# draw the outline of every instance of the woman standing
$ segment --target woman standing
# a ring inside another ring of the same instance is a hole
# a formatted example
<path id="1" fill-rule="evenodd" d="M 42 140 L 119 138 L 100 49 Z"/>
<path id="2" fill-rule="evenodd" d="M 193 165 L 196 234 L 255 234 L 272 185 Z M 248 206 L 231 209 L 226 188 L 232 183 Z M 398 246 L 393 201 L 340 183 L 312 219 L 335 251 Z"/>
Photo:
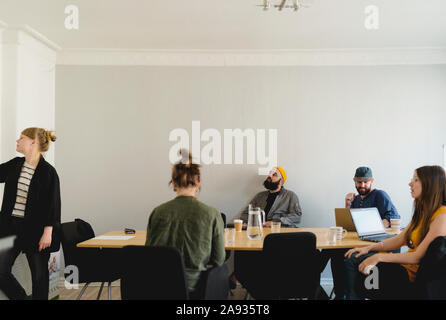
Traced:
<path id="1" fill-rule="evenodd" d="M 27 299 L 25 291 L 12 274 L 11 269 L 17 257 L 22 251 L 26 254 L 32 277 L 32 299 L 48 300 L 49 282 L 48 261 L 51 252 L 58 251 L 60 244 L 57 231 L 60 221 L 61 211 L 60 188 L 59 179 L 55 168 L 45 161 L 42 154 L 48 150 L 51 141 L 55 142 L 56 138 L 51 132 L 41 128 L 26 128 L 17 141 L 17 152 L 21 153 L 26 157 L 17 157 L 0 165 L 0 183 L 5 183 L 2 207 L 0 217 L 0 237 L 13 235 L 17 237 L 13 248 L 3 253 L 0 259 L 0 289 L 12 300 Z"/>
<path id="2" fill-rule="evenodd" d="M 446 174 L 441 166 L 424 166 L 415 170 L 412 180 L 409 184 L 414 202 L 414 214 L 408 227 L 397 236 L 364 248 L 356 248 L 349 250 L 346 254 L 345 268 L 346 274 L 347 299 L 353 299 L 357 298 L 355 291 L 357 276 L 359 272 L 365 275 L 369 274 L 371 268 L 378 266 L 379 290 L 373 290 L 373 294 L 379 298 L 406 298 L 411 283 L 415 281 L 420 261 L 424 256 L 429 246 L 434 239 L 440 236 L 446 236 Z M 384 251 L 392 251 L 406 245 L 410 248 L 407 252 L 394 254 L 390 254 Z"/>
<path id="3" fill-rule="evenodd" d="M 148 222 L 146 246 L 164 246 L 173 247 L 179 250 L 184 260 L 189 294 L 194 299 L 200 298 L 201 293 L 198 287 L 198 283 L 202 272 L 207 270 L 207 265 L 219 266 L 223 264 L 225 260 L 224 239 L 224 227 L 222 218 L 219 211 L 197 200 L 197 195 L 200 189 L 200 165 L 192 163 L 192 157 L 188 152 L 182 150 L 183 160 L 173 166 L 171 182 L 177 197 L 155 208 L 151 214 Z"/>

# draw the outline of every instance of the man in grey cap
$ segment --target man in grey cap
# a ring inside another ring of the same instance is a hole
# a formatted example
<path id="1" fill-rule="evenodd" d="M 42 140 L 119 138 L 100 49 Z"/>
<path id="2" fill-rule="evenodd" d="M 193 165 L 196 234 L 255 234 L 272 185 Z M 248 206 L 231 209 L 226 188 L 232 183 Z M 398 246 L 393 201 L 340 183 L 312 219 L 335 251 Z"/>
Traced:
<path id="1" fill-rule="evenodd" d="M 345 208 L 365 208 L 376 207 L 378 210 L 385 227 L 390 227 L 390 219 L 399 219 L 400 217 L 388 194 L 384 190 L 373 189 L 372 185 L 374 181 L 371 168 L 365 167 L 360 167 L 356 169 L 354 179 L 353 177 L 358 194 L 352 193 L 348 193 L 345 198 Z M 336 249 L 332 250 L 322 250 L 321 255 L 321 272 L 325 267 L 327 263 L 331 258 L 331 267 L 333 278 L 335 297 L 335 299 L 343 299 L 345 293 L 344 274 L 344 255 L 347 249 Z"/>
<path id="2" fill-rule="evenodd" d="M 365 208 L 376 207 L 378 210 L 385 227 L 390 227 L 390 219 L 399 219 L 400 217 L 388 194 L 384 190 L 373 189 L 372 185 L 374 181 L 371 168 L 365 167 L 360 167 L 356 169 L 354 178 L 355 186 L 359 194 L 352 193 L 348 193 L 345 198 L 345 208 Z"/>

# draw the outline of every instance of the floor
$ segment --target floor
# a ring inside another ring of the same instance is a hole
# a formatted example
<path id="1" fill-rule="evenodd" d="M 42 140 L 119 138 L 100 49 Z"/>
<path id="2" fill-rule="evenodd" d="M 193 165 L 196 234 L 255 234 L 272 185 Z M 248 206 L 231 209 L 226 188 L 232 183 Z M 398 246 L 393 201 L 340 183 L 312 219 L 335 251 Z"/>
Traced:
<path id="1" fill-rule="evenodd" d="M 78 289 L 67 289 L 63 286 L 59 287 L 59 300 L 75 300 L 80 293 L 84 285 L 80 285 Z M 100 283 L 94 283 L 88 286 L 80 300 L 96 300 L 100 289 Z M 232 293 L 228 297 L 229 300 L 243 300 L 246 295 L 246 291 L 239 284 L 236 289 L 232 290 Z M 121 300 L 121 296 L 120 292 L 119 281 L 115 281 L 117 282 L 112 283 L 112 287 L 111 294 L 112 300 Z M 108 300 L 108 288 L 107 284 L 105 284 L 100 297 L 101 300 Z"/>

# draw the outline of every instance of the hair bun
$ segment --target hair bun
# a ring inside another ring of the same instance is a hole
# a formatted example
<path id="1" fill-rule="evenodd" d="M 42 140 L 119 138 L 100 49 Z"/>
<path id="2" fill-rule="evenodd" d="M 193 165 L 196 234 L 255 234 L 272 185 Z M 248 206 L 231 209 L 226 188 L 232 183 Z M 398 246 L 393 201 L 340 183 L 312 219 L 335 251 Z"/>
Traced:
<path id="1" fill-rule="evenodd" d="M 49 142 L 51 140 L 53 142 L 55 142 L 57 138 L 53 133 L 53 131 L 47 130 L 49 131 L 45 131 L 45 134 Z"/>
<path id="2" fill-rule="evenodd" d="M 192 154 L 188 151 L 190 150 L 184 149 L 180 149 L 179 152 L 179 154 L 181 157 L 180 163 L 182 164 L 186 164 L 188 165 L 192 164 Z"/>

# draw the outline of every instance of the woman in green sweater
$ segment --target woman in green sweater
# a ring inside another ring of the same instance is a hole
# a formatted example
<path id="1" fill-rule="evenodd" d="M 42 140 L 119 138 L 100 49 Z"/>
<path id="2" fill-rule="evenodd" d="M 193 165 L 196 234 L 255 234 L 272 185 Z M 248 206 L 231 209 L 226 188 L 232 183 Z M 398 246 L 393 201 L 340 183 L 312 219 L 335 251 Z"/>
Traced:
<path id="1" fill-rule="evenodd" d="M 196 294 L 197 286 L 201 273 L 206 270 L 208 266 L 221 266 L 225 261 L 224 238 L 224 224 L 219 211 L 197 200 L 197 195 L 201 184 L 200 173 L 200 165 L 192 163 L 192 155 L 182 150 L 182 160 L 173 166 L 171 183 L 177 195 L 174 199 L 158 206 L 152 212 L 149 218 L 146 243 L 147 246 L 165 246 L 177 248 L 182 255 L 184 261 L 189 292 L 192 298 Z"/>

